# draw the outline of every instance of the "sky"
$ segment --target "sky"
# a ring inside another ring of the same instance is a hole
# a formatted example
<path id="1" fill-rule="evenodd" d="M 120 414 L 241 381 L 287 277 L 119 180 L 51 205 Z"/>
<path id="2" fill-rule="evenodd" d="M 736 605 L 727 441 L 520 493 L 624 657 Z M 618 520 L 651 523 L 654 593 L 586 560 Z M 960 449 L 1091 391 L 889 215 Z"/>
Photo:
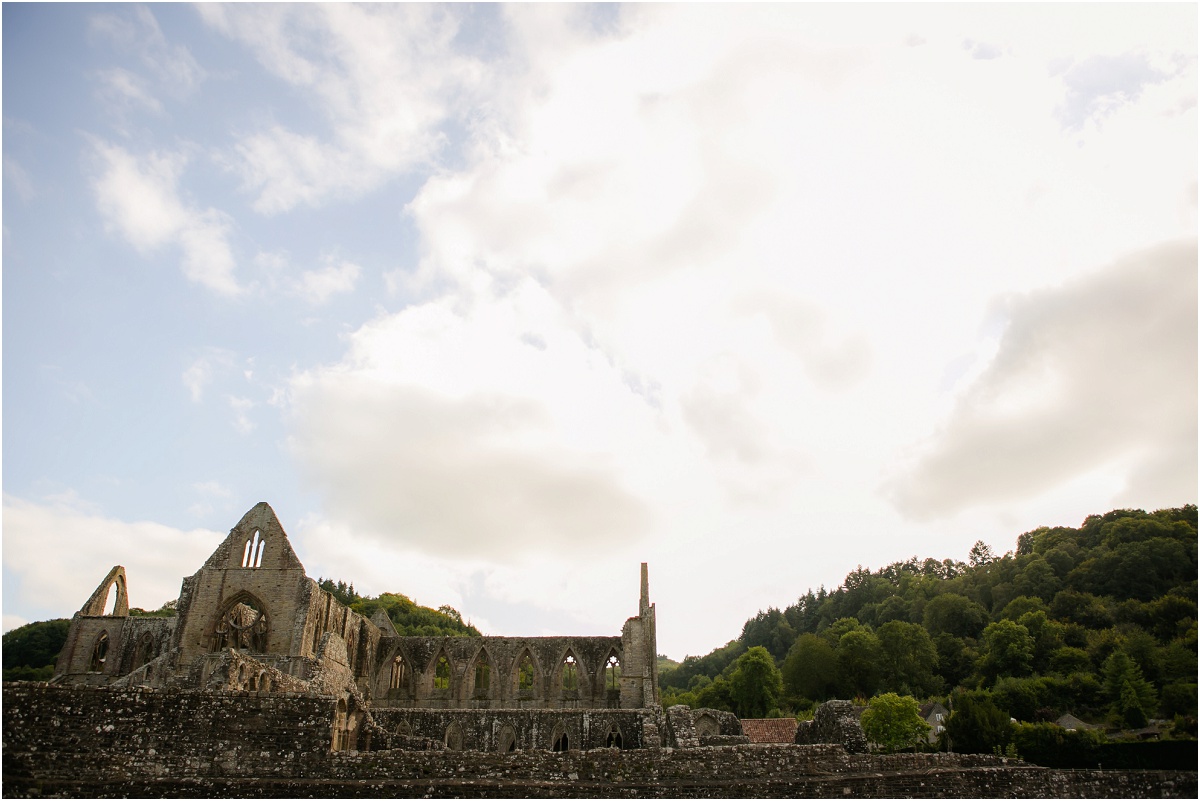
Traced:
<path id="1" fill-rule="evenodd" d="M 350 581 L 362 595 L 401 591 L 425 606 L 452 605 L 488 635 L 614 635 L 637 610 L 639 562 L 648 562 L 660 652 L 679 660 L 726 644 L 756 612 L 909 556 L 964 560 L 977 539 L 1004 554 L 1022 532 L 1120 508 L 1158 509 L 1197 502 L 1197 10 L 1195 5 L 212 5 L 3 4 L 3 629 L 76 612 L 115 563 L 127 567 L 131 605 L 160 607 L 257 501 L 271 503 L 309 574 Z"/>

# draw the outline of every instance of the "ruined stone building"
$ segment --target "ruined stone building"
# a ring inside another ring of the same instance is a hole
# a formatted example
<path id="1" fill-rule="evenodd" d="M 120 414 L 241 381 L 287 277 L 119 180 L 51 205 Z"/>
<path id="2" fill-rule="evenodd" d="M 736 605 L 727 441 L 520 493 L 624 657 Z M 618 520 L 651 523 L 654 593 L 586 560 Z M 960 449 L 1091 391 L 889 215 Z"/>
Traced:
<path id="1" fill-rule="evenodd" d="M 382 610 L 368 619 L 348 609 L 308 577 L 274 511 L 264 502 L 249 510 L 198 571 L 183 580 L 175 618 L 130 616 L 124 568 L 115 566 L 73 619 L 53 683 L 132 687 L 205 689 L 249 693 L 310 692 L 338 698 L 330 742 L 334 750 L 363 750 L 392 747 L 416 740 L 436 740 L 451 749 L 498 751 L 540 748 L 560 750 L 606 746 L 639 747 L 658 741 L 659 703 L 656 663 L 655 607 L 649 600 L 647 568 L 643 563 L 638 614 L 626 621 L 618 637 L 400 637 Z M 722 734 L 720 720 L 710 715 L 700 725 L 710 735 Z M 115 593 L 111 611 L 105 615 L 106 600 Z"/>

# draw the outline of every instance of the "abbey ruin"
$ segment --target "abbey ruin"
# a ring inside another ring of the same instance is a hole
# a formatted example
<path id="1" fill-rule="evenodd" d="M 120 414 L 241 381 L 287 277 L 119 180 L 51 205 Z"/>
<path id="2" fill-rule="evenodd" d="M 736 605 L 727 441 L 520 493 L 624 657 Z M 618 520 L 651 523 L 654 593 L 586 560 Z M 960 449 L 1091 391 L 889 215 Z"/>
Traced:
<path id="1" fill-rule="evenodd" d="M 566 796 L 765 797 L 781 795 L 830 796 L 1195 796 L 1196 772 L 1050 770 L 990 756 L 942 754 L 871 755 L 851 742 L 758 746 L 749 744 L 736 717 L 728 712 L 660 706 L 656 660 L 656 623 L 644 562 L 637 613 L 625 621 L 618 637 L 401 637 L 382 610 L 369 619 L 350 610 L 308 577 L 272 508 L 263 502 L 247 512 L 197 572 L 183 579 L 174 617 L 130 616 L 125 568 L 114 567 L 74 617 L 52 681 L 4 684 L 3 795 L 373 797 L 386 795 L 560 797 Z"/>
<path id="2" fill-rule="evenodd" d="M 402 637 L 381 610 L 370 620 L 348 609 L 307 575 L 271 506 L 262 502 L 245 514 L 196 574 L 184 579 L 174 617 L 130 617 L 124 568 L 114 567 L 74 617 L 52 681 L 57 684 L 270 693 L 316 693 L 337 698 L 330 742 L 331 750 L 376 750 L 410 739 L 439 741 L 451 750 L 508 751 L 543 748 L 561 751 L 604 746 L 641 747 L 660 738 L 653 710 L 659 707 L 656 666 L 655 609 L 649 601 L 647 565 L 642 565 L 639 613 L 626 621 L 619 637 Z M 704 722 L 715 735 L 721 727 L 711 714 Z M 105 614 L 105 602 L 115 593 L 112 614 Z"/>

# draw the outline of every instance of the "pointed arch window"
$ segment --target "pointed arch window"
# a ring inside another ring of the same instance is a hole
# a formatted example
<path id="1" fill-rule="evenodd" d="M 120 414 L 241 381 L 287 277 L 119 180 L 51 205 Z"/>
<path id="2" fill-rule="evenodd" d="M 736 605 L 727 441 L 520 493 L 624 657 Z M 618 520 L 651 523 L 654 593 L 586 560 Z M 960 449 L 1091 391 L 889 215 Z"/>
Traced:
<path id="1" fill-rule="evenodd" d="M 265 611 L 258 608 L 254 602 L 244 597 L 238 602 L 233 604 L 217 622 L 214 628 L 213 651 L 220 651 L 229 648 L 261 653 L 267 651 L 269 628 L 269 619 Z"/>
<path id="2" fill-rule="evenodd" d="M 403 656 L 397 655 L 392 661 L 390 684 L 390 689 L 398 689 L 402 687 L 406 684 L 407 674 L 407 666 Z"/>
<path id="3" fill-rule="evenodd" d="M 505 725 L 501 731 L 497 739 L 497 749 L 501 754 L 514 753 L 517 749 L 517 740 L 514 728 L 510 725 Z"/>
<path id="4" fill-rule="evenodd" d="M 260 531 L 256 529 L 253 533 L 253 537 L 247 540 L 244 549 L 242 564 L 242 568 L 257 568 L 261 567 L 262 560 L 265 543 L 265 538 L 262 537 Z"/>
<path id="5" fill-rule="evenodd" d="M 474 676 L 474 688 L 476 696 L 486 696 L 490 689 L 491 665 L 485 652 L 481 652 L 476 662 Z"/>
<path id="6" fill-rule="evenodd" d="M 451 679 L 451 667 L 448 659 L 444 653 L 439 656 L 435 666 L 433 686 L 434 690 L 449 690 Z"/>
<path id="7" fill-rule="evenodd" d="M 134 669 L 139 668 L 153 660 L 156 655 L 156 646 L 151 632 L 145 632 L 139 637 L 135 652 Z"/>
<path id="8" fill-rule="evenodd" d="M 446 731 L 444 740 L 447 750 L 458 751 L 463 750 L 463 742 L 464 738 L 462 729 L 458 723 L 456 722 L 450 724 Z"/>
<path id="9" fill-rule="evenodd" d="M 104 668 L 109 648 L 109 637 L 107 631 L 102 631 L 97 638 L 94 645 L 89 666 L 89 670 L 93 672 L 101 672 Z"/>
<path id="10" fill-rule="evenodd" d="M 621 668 L 620 661 L 615 653 L 611 653 L 608 659 L 605 668 L 605 686 L 609 691 L 619 690 Z"/>
<path id="11" fill-rule="evenodd" d="M 561 667 L 561 687 L 564 692 L 572 692 L 578 690 L 578 679 L 577 664 L 574 655 L 568 652 L 563 661 Z"/>
<path id="12" fill-rule="evenodd" d="M 524 652 L 518 667 L 518 691 L 532 691 L 534 687 L 534 682 L 535 672 L 533 662 L 528 652 Z"/>

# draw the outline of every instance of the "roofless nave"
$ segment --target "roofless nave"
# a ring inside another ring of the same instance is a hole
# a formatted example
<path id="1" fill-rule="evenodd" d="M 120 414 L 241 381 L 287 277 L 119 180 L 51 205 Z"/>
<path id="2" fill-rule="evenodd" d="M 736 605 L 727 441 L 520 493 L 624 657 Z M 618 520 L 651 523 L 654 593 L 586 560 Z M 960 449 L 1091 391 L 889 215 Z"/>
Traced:
<path id="1" fill-rule="evenodd" d="M 659 701 L 656 664 L 655 606 L 649 602 L 647 566 L 643 563 L 638 613 L 626 621 L 618 637 L 400 637 L 382 609 L 369 619 L 350 610 L 308 577 L 271 506 L 261 502 L 247 513 L 197 572 L 183 580 L 175 618 L 129 616 L 125 569 L 115 566 L 74 618 L 56 668 L 55 683 L 269 693 L 304 692 L 338 697 L 331 739 L 334 750 L 402 747 L 409 738 L 436 740 L 453 749 L 500 751 L 539 748 L 641 747 L 658 738 Z M 722 712 L 698 715 L 698 733 L 713 736 L 741 734 Z M 113 614 L 104 614 L 106 600 L 115 588 Z"/>

